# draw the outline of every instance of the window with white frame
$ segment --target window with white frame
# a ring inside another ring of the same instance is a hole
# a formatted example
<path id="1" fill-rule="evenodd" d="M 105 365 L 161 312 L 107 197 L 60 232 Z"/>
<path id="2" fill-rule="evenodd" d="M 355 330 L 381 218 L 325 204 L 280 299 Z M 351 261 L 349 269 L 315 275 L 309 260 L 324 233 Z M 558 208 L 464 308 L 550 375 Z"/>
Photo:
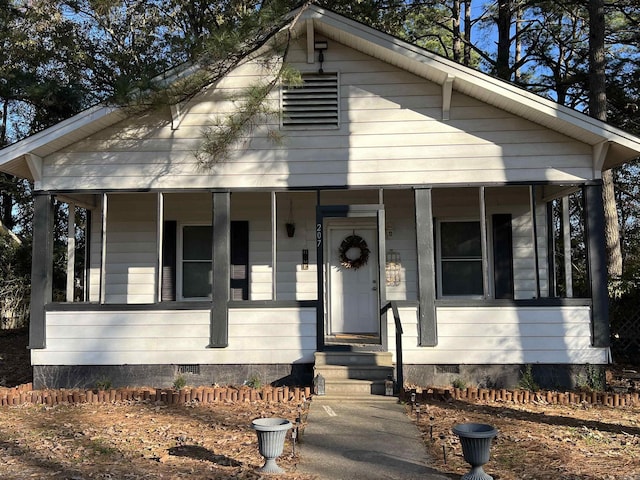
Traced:
<path id="1" fill-rule="evenodd" d="M 437 222 L 437 249 L 438 289 L 439 297 L 460 296 L 479 297 L 483 296 L 483 272 L 481 230 L 480 221 L 464 220 L 442 220 Z"/>

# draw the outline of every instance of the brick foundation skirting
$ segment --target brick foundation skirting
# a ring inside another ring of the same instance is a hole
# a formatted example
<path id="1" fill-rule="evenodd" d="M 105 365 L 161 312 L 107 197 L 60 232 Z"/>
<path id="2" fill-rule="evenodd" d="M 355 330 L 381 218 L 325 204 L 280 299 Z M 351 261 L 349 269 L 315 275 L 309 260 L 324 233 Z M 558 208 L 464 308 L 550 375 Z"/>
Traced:
<path id="1" fill-rule="evenodd" d="M 600 405 L 610 407 L 640 407 L 640 393 L 586 392 L 570 392 L 544 391 L 532 392 L 527 390 L 487 389 L 470 387 L 465 389 L 453 388 L 431 387 L 403 391 L 402 396 L 403 401 L 410 401 L 413 393 L 417 402 L 442 401 L 449 401 L 453 400 L 471 402 L 501 403 L 512 404 L 524 404 L 531 403 L 557 405 Z"/>
<path id="2" fill-rule="evenodd" d="M 65 389 L 55 390 L 33 390 L 31 383 L 11 388 L 0 388 L 0 406 L 6 406 L 28 404 L 56 405 L 63 404 L 91 403 L 142 402 L 160 402 L 166 405 L 182 405 L 194 402 L 205 404 L 210 404 L 230 402 L 257 402 L 290 403 L 298 404 L 303 402 L 311 397 L 311 387 L 265 387 L 258 389 L 247 387 L 208 387 L 186 388 L 180 390 L 148 388 L 124 388 L 105 390 L 69 390 Z"/>

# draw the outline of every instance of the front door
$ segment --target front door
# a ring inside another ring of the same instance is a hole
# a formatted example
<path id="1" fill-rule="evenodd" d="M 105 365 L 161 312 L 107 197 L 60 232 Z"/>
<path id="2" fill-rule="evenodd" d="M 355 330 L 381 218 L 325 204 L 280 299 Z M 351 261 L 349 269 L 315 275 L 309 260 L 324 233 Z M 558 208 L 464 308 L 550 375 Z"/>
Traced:
<path id="1" fill-rule="evenodd" d="M 354 223 L 352 219 L 342 223 L 328 225 L 328 250 L 326 254 L 328 274 L 328 318 L 326 332 L 332 336 L 344 334 L 379 334 L 380 317 L 379 313 L 378 256 L 377 228 L 375 224 Z"/>

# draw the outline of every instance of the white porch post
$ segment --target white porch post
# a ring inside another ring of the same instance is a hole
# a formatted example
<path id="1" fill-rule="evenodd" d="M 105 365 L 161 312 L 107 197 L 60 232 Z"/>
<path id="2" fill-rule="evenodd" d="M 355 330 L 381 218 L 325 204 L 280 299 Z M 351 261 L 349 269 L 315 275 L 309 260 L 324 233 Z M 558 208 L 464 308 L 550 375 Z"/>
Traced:
<path id="1" fill-rule="evenodd" d="M 272 270 L 272 289 L 271 300 L 276 300 L 277 292 L 277 273 L 276 269 L 277 251 L 277 199 L 275 191 L 271 191 L 271 226 L 272 248 L 271 252 Z"/>
<path id="2" fill-rule="evenodd" d="M 67 267 L 66 290 L 66 302 L 74 302 L 75 280 L 75 221 L 75 203 L 71 202 L 68 205 L 68 220 L 67 243 Z"/>
<path id="3" fill-rule="evenodd" d="M 163 192 L 158 192 L 157 197 L 157 240 L 156 263 L 156 272 L 155 279 L 156 283 L 154 303 L 159 303 L 162 299 L 162 274 L 164 266 L 163 263 L 163 255 L 164 223 L 164 196 Z"/>
<path id="4" fill-rule="evenodd" d="M 562 221 L 563 243 L 564 263 L 566 294 L 568 298 L 573 298 L 572 270 L 571 255 L 571 233 L 569 209 L 569 198 L 565 195 L 562 199 Z"/>
<path id="5" fill-rule="evenodd" d="M 482 260 L 483 282 L 483 298 L 490 298 L 492 294 L 489 276 L 489 265 L 488 242 L 486 207 L 486 202 L 485 187 L 481 186 L 479 189 L 480 224 L 481 232 L 481 250 Z"/>
<path id="6" fill-rule="evenodd" d="M 532 230 L 532 237 L 534 260 L 535 285 L 536 291 L 535 298 L 540 298 L 541 296 L 540 274 L 539 269 L 538 233 L 537 222 L 537 213 L 536 190 L 534 185 L 529 185 L 530 197 L 530 210 Z"/>
<path id="7" fill-rule="evenodd" d="M 104 304 L 106 300 L 106 293 L 105 291 L 106 287 L 105 283 L 106 279 L 106 261 L 107 245 L 106 247 L 107 237 L 106 229 L 107 227 L 107 202 L 108 198 L 107 193 L 103 193 L 102 198 L 101 213 L 102 211 L 101 222 L 101 232 L 100 236 L 101 240 L 100 275 L 99 296 L 99 303 Z"/>

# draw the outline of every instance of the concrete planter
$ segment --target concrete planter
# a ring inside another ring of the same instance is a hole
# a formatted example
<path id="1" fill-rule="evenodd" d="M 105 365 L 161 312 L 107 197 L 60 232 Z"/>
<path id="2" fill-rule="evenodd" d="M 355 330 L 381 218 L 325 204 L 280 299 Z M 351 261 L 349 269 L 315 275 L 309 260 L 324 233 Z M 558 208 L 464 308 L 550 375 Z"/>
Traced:
<path id="1" fill-rule="evenodd" d="M 285 471 L 277 465 L 275 460 L 282 454 L 284 447 L 284 443 L 287 431 L 293 426 L 291 422 L 282 418 L 260 418 L 252 421 L 252 427 L 256 432 L 258 440 L 258 446 L 260 454 L 265 458 L 265 464 L 258 470 L 264 473 L 282 473 Z"/>
<path id="2" fill-rule="evenodd" d="M 460 439 L 461 444 L 465 461 L 471 465 L 471 470 L 460 479 L 463 480 L 493 480 L 493 477 L 485 473 L 482 466 L 489 461 L 490 455 L 490 450 L 492 439 L 499 433 L 492 425 L 473 423 L 466 423 L 454 426 L 452 430 Z"/>

